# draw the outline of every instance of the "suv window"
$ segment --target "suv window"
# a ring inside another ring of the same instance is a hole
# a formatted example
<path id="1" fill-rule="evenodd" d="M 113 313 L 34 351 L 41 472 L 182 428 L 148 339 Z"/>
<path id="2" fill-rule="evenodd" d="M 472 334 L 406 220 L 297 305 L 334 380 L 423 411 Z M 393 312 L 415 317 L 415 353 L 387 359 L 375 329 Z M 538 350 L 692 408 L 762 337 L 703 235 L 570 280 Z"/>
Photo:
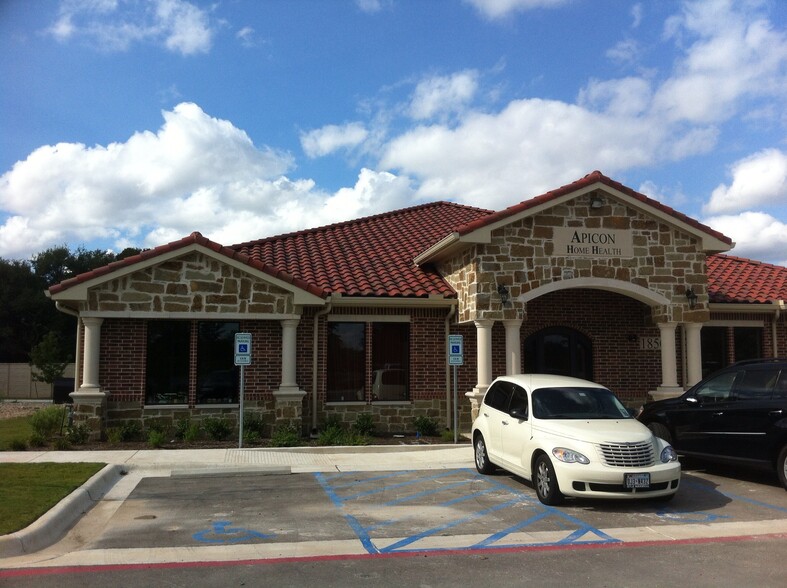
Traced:
<path id="1" fill-rule="evenodd" d="M 765 400 L 770 399 L 779 376 L 779 370 L 778 369 L 772 369 L 746 370 L 737 382 L 735 394 L 736 399 L 744 401 L 749 400 Z"/>
<path id="2" fill-rule="evenodd" d="M 527 393 L 524 389 L 519 386 L 514 384 L 513 387 L 513 392 L 508 409 L 509 414 L 513 409 L 518 409 L 526 413 L 528 408 Z"/>
<path id="3" fill-rule="evenodd" d="M 730 400 L 732 396 L 732 390 L 735 383 L 736 379 L 742 372 L 738 371 L 731 371 L 722 373 L 704 383 L 702 386 L 697 389 L 695 395 L 699 401 L 704 403 L 721 402 Z"/>
<path id="4" fill-rule="evenodd" d="M 775 399 L 787 399 L 787 369 L 782 370 L 779 378 L 774 388 L 772 397 Z"/>

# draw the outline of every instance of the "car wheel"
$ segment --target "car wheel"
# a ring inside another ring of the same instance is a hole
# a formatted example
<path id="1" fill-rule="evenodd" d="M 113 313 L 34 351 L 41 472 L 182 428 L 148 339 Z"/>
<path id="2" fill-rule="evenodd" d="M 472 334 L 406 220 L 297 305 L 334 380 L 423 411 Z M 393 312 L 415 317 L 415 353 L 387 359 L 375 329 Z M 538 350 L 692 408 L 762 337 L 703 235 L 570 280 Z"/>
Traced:
<path id="1" fill-rule="evenodd" d="M 550 460 L 544 453 L 537 458 L 535 465 L 535 476 L 534 483 L 537 495 L 541 503 L 552 506 L 563 503 L 564 497 L 560 491 L 555 472 Z"/>
<path id="2" fill-rule="evenodd" d="M 787 445 L 781 449 L 778 457 L 776 466 L 779 479 L 783 487 L 787 490 Z"/>
<path id="3" fill-rule="evenodd" d="M 478 472 L 485 475 L 492 474 L 495 470 L 495 466 L 490 462 L 483 435 L 477 434 L 474 440 L 475 464 Z"/>
<path id="4" fill-rule="evenodd" d="M 668 443 L 672 443 L 671 435 L 669 429 L 664 425 L 660 423 L 656 422 L 652 422 L 647 425 L 654 435 L 662 439 Z"/>

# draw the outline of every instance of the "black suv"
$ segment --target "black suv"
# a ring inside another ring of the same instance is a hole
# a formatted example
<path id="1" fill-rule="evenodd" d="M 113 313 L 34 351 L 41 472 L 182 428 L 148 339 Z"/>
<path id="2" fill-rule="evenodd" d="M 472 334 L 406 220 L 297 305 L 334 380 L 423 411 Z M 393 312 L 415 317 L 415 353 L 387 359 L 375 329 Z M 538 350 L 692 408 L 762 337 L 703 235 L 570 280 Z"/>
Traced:
<path id="1" fill-rule="evenodd" d="M 679 453 L 709 460 L 730 462 L 775 470 L 782 485 L 787 489 L 787 358 L 754 360 L 739 362 L 712 374 L 679 397 L 646 404 L 637 418 L 652 430 L 654 434 L 670 443 Z"/>

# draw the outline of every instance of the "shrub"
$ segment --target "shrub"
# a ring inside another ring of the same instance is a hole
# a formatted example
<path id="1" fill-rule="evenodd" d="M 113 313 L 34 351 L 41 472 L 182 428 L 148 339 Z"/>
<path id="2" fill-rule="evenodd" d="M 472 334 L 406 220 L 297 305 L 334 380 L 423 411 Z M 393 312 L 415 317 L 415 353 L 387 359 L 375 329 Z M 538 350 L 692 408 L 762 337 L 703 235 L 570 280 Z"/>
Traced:
<path id="1" fill-rule="evenodd" d="M 28 445 L 26 440 L 20 438 L 16 438 L 9 441 L 9 446 L 11 451 L 24 451 L 27 449 Z"/>
<path id="2" fill-rule="evenodd" d="M 177 440 L 185 440 L 186 433 L 192 424 L 189 418 L 178 419 L 175 423 L 175 430 L 174 435 Z"/>
<path id="3" fill-rule="evenodd" d="M 35 432 L 30 436 L 29 443 L 31 447 L 42 447 L 47 445 L 49 439 L 36 432 Z"/>
<path id="4" fill-rule="evenodd" d="M 138 421 L 125 421 L 120 428 L 120 441 L 124 442 L 141 440 L 142 436 L 142 424 Z"/>
<path id="5" fill-rule="evenodd" d="M 186 442 L 191 442 L 195 441 L 199 438 L 202 429 L 198 423 L 190 423 L 185 431 L 183 435 L 183 440 Z"/>
<path id="6" fill-rule="evenodd" d="M 265 423 L 260 413 L 254 412 L 244 412 L 244 438 L 247 432 L 255 432 L 260 439 L 265 435 Z"/>
<path id="7" fill-rule="evenodd" d="M 70 449 L 70 444 L 69 440 L 65 437 L 58 437 L 53 440 L 53 445 L 56 450 L 64 451 Z"/>
<path id="8" fill-rule="evenodd" d="M 329 418 L 323 428 L 320 432 L 317 441 L 319 445 L 327 446 L 348 445 L 365 445 L 369 443 L 368 436 L 353 430 L 346 429 L 337 418 Z"/>
<path id="9" fill-rule="evenodd" d="M 414 425 L 417 433 L 419 433 L 423 436 L 436 436 L 438 429 L 438 424 L 436 420 L 427 416 L 419 416 L 414 418 Z"/>
<path id="10" fill-rule="evenodd" d="M 454 440 L 454 431 L 449 429 L 444 429 L 440 434 L 442 440 L 446 442 L 453 442 Z"/>
<path id="11" fill-rule="evenodd" d="M 293 424 L 288 424 L 290 425 L 275 427 L 271 439 L 271 446 L 276 447 L 292 447 L 299 446 L 301 441 L 301 435 L 298 427 Z"/>
<path id="12" fill-rule="evenodd" d="M 157 429 L 153 429 L 148 431 L 147 444 L 152 448 L 160 448 L 164 443 L 166 439 L 166 434 L 162 431 Z"/>
<path id="13" fill-rule="evenodd" d="M 66 431 L 66 437 L 70 443 L 78 445 L 84 444 L 89 440 L 90 434 L 90 428 L 84 423 L 80 423 L 80 424 L 69 426 Z"/>
<path id="14" fill-rule="evenodd" d="M 243 438 L 244 445 L 249 445 L 256 444 L 260 442 L 261 438 L 260 434 L 255 430 L 245 429 L 244 427 Z"/>
<path id="15" fill-rule="evenodd" d="M 223 441 L 228 439 L 232 432 L 232 425 L 224 418 L 207 417 L 203 420 L 202 425 L 203 428 L 212 440 L 219 441 Z"/>
<path id="16" fill-rule="evenodd" d="M 119 444 L 122 440 L 122 430 L 118 427 L 107 428 L 106 434 L 108 442 L 112 444 Z"/>
<path id="17" fill-rule="evenodd" d="M 368 413 L 359 413 L 352 427 L 353 431 L 361 435 L 367 435 L 365 436 L 373 435 L 375 426 L 372 414 Z"/>
<path id="18" fill-rule="evenodd" d="M 65 409 L 57 406 L 50 406 L 36 412 L 29 417 L 29 421 L 34 433 L 48 440 L 61 431 L 65 416 Z"/>

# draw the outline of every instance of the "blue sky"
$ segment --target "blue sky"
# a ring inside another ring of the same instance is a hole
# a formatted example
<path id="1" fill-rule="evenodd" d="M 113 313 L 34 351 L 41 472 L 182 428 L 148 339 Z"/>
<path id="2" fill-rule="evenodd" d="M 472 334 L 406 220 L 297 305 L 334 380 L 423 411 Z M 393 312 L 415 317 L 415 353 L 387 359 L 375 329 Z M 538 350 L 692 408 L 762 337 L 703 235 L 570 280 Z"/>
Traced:
<path id="1" fill-rule="evenodd" d="M 787 265 L 787 6 L 783 0 L 642 1 L 584 0 L 2 0 L 0 14 L 0 258 L 22 260 L 55 245 L 120 250 L 127 246 L 152 247 L 198 231 L 225 245 L 438 200 L 500 209 L 578 179 L 595 169 L 725 233 L 737 243 L 732 254 Z"/>

